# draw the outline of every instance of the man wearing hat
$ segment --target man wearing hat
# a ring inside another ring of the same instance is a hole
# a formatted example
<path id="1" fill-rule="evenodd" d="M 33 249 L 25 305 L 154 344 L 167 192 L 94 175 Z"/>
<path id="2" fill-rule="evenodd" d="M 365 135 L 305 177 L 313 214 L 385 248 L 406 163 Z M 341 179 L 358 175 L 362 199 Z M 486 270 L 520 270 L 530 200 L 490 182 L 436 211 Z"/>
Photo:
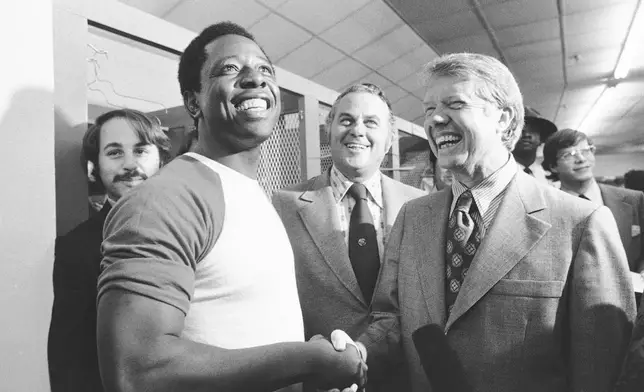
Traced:
<path id="1" fill-rule="evenodd" d="M 520 169 L 543 183 L 549 183 L 546 177 L 546 173 L 540 164 L 536 160 L 538 147 L 551 135 L 558 130 L 555 124 L 544 118 L 535 110 L 526 106 L 525 109 L 525 125 L 523 128 L 521 137 L 517 143 L 512 153 Z"/>

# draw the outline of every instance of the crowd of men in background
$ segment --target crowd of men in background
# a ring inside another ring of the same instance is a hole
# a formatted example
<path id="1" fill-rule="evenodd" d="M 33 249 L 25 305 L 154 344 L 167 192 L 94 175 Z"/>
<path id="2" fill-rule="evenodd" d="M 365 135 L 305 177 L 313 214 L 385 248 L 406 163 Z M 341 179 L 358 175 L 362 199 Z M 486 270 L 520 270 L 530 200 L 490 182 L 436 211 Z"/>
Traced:
<path id="1" fill-rule="evenodd" d="M 99 212 L 57 241 L 54 268 L 54 301 L 48 348 L 52 391 L 212 391 L 307 390 L 430 391 L 641 391 L 644 387 L 644 308 L 636 319 L 636 287 L 644 271 L 644 192 L 598 184 L 594 176 L 595 146 L 583 132 L 562 130 L 523 103 L 521 92 L 509 69 L 493 57 L 468 53 L 447 54 L 431 61 L 423 70 L 425 123 L 435 188 L 429 194 L 382 175 L 379 168 L 396 135 L 391 104 L 379 86 L 364 82 L 349 87 L 335 100 L 326 122 L 333 166 L 321 175 L 275 193 L 270 204 L 256 178 L 261 146 L 270 136 L 280 114 L 280 94 L 272 62 L 248 30 L 225 21 L 208 27 L 184 50 L 179 67 L 181 94 L 195 127 L 178 157 L 170 160 L 170 142 L 158 122 L 135 110 L 115 110 L 99 116 L 84 136 L 83 147 L 88 179 L 102 188 L 108 197 Z M 624 176 L 627 186 L 642 187 L 642 172 L 633 171 Z M 543 144 L 543 161 L 538 163 L 538 150 Z"/>

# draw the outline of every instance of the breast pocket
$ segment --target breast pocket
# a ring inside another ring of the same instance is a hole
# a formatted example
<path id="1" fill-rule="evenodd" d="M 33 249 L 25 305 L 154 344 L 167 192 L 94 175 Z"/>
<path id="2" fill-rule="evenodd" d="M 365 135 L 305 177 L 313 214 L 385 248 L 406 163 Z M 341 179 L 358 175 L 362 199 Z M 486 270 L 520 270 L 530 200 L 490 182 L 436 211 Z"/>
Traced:
<path id="1" fill-rule="evenodd" d="M 521 297 L 548 298 L 557 298 L 561 297 L 563 292 L 565 283 L 562 281 L 543 281 L 525 280 L 501 279 L 490 291 L 491 294 L 510 296 Z"/>

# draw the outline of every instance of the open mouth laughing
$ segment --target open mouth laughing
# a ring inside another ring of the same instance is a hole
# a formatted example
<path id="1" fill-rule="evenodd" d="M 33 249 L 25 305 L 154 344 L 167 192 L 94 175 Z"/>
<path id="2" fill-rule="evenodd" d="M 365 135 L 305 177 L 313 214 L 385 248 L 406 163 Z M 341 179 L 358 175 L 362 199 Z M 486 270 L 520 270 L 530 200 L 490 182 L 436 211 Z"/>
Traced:
<path id="1" fill-rule="evenodd" d="M 270 106 L 268 99 L 264 98 L 248 98 L 250 99 L 245 99 L 235 104 L 235 109 L 242 112 L 249 111 L 263 111 L 267 110 Z"/>
<path id="2" fill-rule="evenodd" d="M 345 147 L 346 147 L 350 150 L 355 152 L 359 152 L 367 149 L 369 147 L 365 145 L 357 143 L 345 143 Z"/>
<path id="3" fill-rule="evenodd" d="M 462 138 L 460 135 L 452 134 L 444 134 L 446 135 L 441 135 L 436 138 L 436 143 L 438 150 L 441 150 L 450 148 L 456 145 L 461 142 Z"/>

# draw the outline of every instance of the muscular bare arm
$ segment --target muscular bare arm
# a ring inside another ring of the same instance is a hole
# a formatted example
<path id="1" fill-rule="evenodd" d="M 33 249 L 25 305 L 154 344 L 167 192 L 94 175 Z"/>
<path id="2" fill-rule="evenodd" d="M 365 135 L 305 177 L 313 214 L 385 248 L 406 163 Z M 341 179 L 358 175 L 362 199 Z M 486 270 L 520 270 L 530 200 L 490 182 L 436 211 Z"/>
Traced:
<path id="1" fill-rule="evenodd" d="M 356 383 L 362 386 L 365 381 L 366 369 L 354 347 L 338 353 L 327 340 L 314 340 L 307 342 L 281 343 L 244 349 L 230 350 L 189 341 L 180 337 L 183 326 L 184 314 L 173 306 L 139 295 L 120 290 L 111 290 L 101 297 L 98 306 L 98 347 L 101 372 L 106 391 L 125 392 L 152 390 L 157 392 L 182 390 L 199 391 L 270 391 L 296 383 L 307 381 L 315 384 L 321 388 L 344 387 Z"/>

